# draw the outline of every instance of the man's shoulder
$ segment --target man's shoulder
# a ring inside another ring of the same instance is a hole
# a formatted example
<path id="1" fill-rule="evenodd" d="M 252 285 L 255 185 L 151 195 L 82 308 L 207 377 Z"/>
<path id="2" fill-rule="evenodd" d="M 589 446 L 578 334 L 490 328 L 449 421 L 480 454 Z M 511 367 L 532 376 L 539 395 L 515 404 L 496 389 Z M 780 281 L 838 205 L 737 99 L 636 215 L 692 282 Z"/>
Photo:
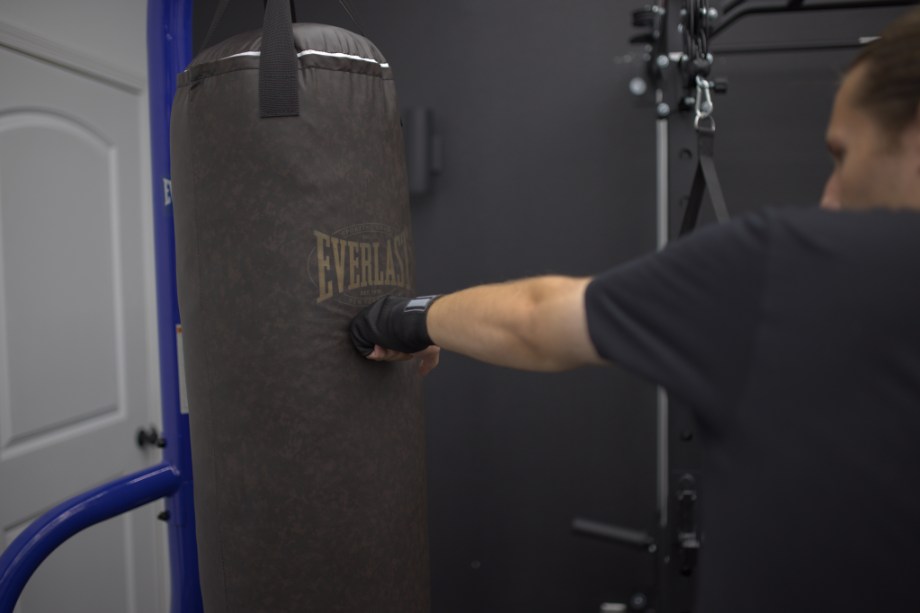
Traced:
<path id="1" fill-rule="evenodd" d="M 877 209 L 855 212 L 789 208 L 763 210 L 739 221 L 742 227 L 756 227 L 762 238 L 759 254 L 770 278 L 810 279 L 814 281 L 835 279 L 852 287 L 861 284 L 874 287 L 902 284 L 920 274 L 920 211 Z"/>
<path id="2" fill-rule="evenodd" d="M 850 228 L 901 227 L 915 228 L 920 226 L 920 210 L 878 208 L 856 211 L 833 211 L 815 207 L 769 207 L 739 218 L 755 225 L 768 224 L 777 228 L 810 228 L 814 227 L 845 230 Z"/>
<path id="3" fill-rule="evenodd" d="M 882 248 L 886 245 L 920 244 L 920 211 L 907 210 L 875 209 L 860 211 L 831 211 L 818 208 L 771 207 L 735 219 L 733 232 L 758 236 L 772 248 L 782 248 L 786 245 L 820 248 L 824 247 L 831 248 L 836 245 L 864 245 L 875 244 Z"/>

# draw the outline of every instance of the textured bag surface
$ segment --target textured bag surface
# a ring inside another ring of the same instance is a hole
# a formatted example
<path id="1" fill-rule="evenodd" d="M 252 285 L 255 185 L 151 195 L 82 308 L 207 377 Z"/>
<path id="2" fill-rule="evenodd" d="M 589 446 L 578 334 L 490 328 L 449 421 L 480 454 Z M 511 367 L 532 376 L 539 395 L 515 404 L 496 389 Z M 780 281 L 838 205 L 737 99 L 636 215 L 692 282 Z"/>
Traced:
<path id="1" fill-rule="evenodd" d="M 383 293 L 413 294 L 413 266 L 404 151 L 392 72 L 382 55 L 369 40 L 339 28 L 312 24 L 294 24 L 300 116 L 259 118 L 259 32 L 236 36 L 202 52 L 180 78 L 171 121 L 172 167 L 178 281 L 192 435 L 197 535 L 206 612 L 428 613 L 429 595 L 424 424 L 418 376 L 414 365 L 370 363 L 357 355 L 347 338 L 347 323 L 359 309 Z"/>

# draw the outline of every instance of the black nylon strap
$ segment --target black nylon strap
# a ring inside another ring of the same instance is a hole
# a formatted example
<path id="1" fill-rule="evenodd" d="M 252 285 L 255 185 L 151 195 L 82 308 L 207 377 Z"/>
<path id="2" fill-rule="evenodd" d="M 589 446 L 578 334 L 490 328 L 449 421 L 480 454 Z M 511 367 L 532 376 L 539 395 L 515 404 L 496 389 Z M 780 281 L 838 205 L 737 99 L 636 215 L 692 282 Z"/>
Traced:
<path id="1" fill-rule="evenodd" d="M 293 37 L 291 8 L 288 0 L 268 0 L 263 21 L 262 40 L 259 74 L 259 96 L 260 114 L 261 118 L 299 116 L 298 76 L 298 63 Z"/>
<path id="2" fill-rule="evenodd" d="M 295 0 L 290 0 L 290 7 L 292 19 L 292 23 L 296 23 L 298 20 L 296 11 L 296 7 Z M 269 0 L 263 0 L 263 14 Z"/>
<path id="3" fill-rule="evenodd" d="M 706 132 L 699 135 L 699 164 L 702 171 L 716 217 L 719 222 L 723 223 L 729 220 L 729 215 L 722 190 L 720 181 L 718 177 L 714 160 L 714 132 Z"/>
<path id="4" fill-rule="evenodd" d="M 213 15 L 206 34 L 199 49 L 203 49 L 207 48 L 229 4 L 229 0 L 219 0 L 219 3 Z M 361 35 L 367 37 L 364 29 L 355 11 L 347 0 L 338 0 L 338 2 Z M 292 23 L 298 22 L 294 0 L 290 0 L 291 19 Z M 263 9 L 267 7 L 268 0 L 263 0 Z"/>
<path id="5" fill-rule="evenodd" d="M 714 153 L 714 129 L 702 126 L 698 130 L 698 163 L 680 230 L 679 236 L 683 236 L 693 230 L 696 226 L 703 198 L 704 192 L 708 190 L 717 221 L 724 223 L 730 219 L 713 157 Z"/>

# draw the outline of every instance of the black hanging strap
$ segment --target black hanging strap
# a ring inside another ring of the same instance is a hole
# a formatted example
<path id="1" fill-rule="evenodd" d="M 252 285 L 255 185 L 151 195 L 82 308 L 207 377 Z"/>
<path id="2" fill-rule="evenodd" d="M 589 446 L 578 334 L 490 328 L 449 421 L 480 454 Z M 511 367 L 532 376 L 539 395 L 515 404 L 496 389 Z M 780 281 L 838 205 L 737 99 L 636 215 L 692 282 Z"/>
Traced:
<path id="1" fill-rule="evenodd" d="M 298 61 L 293 37 L 291 8 L 288 0 L 268 0 L 263 21 L 262 42 L 259 73 L 259 94 L 260 116 L 264 118 L 298 116 L 299 112 L 298 79 Z"/>
<path id="2" fill-rule="evenodd" d="M 704 192 L 708 190 L 716 218 L 721 223 L 728 221 L 729 216 L 714 160 L 714 148 L 715 122 L 712 116 L 713 106 L 711 92 L 713 84 L 700 75 L 696 75 L 696 89 L 694 127 L 697 133 L 698 143 L 698 162 L 679 235 L 683 236 L 695 228 L 702 203 Z"/>
<path id="3" fill-rule="evenodd" d="M 296 11 L 296 4 L 294 0 L 289 0 L 290 7 L 292 19 L 292 23 L 296 23 L 298 19 Z M 263 12 L 266 7 L 267 9 L 268 0 L 262 0 L 263 6 Z"/>
<path id="4" fill-rule="evenodd" d="M 263 0 L 264 12 L 259 74 L 259 98 L 260 114 L 261 118 L 299 116 L 298 74 L 298 63 L 292 28 L 296 18 L 293 0 Z M 229 4 L 229 0 L 220 0 L 200 48 L 206 48 L 212 39 Z M 364 36 L 364 31 L 353 10 L 347 0 L 338 1 L 360 33 Z"/>
<path id="5" fill-rule="evenodd" d="M 199 49 L 204 49 L 208 47 L 229 4 L 229 0 L 219 0 L 218 5 L 213 15 L 206 34 Z M 347 0 L 338 0 L 339 4 L 345 12 L 359 33 L 363 36 L 367 36 L 356 12 Z M 296 10 L 296 6 L 294 0 L 290 0 L 291 20 L 295 24 L 298 20 Z M 268 0 L 263 0 L 263 9 L 267 8 Z"/>
<path id="6" fill-rule="evenodd" d="M 699 166 L 701 173 L 709 192 L 710 198 L 717 220 L 721 223 L 728 221 L 730 217 L 717 173 L 714 157 L 714 129 L 710 131 L 704 131 L 699 134 Z"/>
<path id="7" fill-rule="evenodd" d="M 729 220 L 729 215 L 713 158 L 714 150 L 714 137 L 715 131 L 713 127 L 703 126 L 698 130 L 698 163 L 680 230 L 680 237 L 693 230 L 696 226 L 703 199 L 704 192 L 708 190 L 717 221 L 723 223 Z"/>

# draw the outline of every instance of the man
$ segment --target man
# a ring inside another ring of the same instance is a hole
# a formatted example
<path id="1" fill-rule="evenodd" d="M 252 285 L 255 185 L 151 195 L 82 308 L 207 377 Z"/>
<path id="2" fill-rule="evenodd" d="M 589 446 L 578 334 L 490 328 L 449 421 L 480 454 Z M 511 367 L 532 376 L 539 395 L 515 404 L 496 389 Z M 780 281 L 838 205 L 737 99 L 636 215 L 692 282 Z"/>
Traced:
<path id="1" fill-rule="evenodd" d="M 920 483 L 920 8 L 902 16 L 859 55 L 839 87 L 827 133 L 827 143 L 835 164 L 819 209 L 766 211 L 722 226 L 705 228 L 657 253 L 589 278 L 544 277 L 477 287 L 437 298 L 383 298 L 351 322 L 354 345 L 370 359 L 388 361 L 420 357 L 423 374 L 437 365 L 439 347 L 498 365 L 537 371 L 558 371 L 588 365 L 617 363 L 661 385 L 691 408 L 701 431 L 706 487 L 701 509 L 705 541 L 700 556 L 699 612 L 920 611 Z"/>

